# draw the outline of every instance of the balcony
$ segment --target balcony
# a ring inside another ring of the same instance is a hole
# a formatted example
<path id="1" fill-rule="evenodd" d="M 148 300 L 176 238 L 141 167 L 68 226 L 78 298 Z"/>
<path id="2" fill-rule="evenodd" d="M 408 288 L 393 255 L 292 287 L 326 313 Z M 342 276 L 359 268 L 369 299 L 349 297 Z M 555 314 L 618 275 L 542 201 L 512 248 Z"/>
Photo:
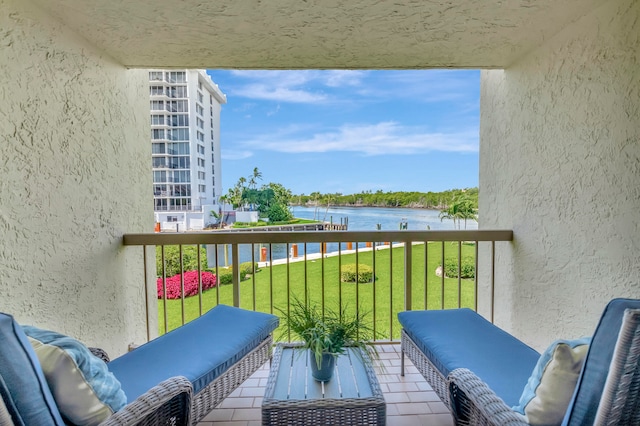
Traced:
<path id="1" fill-rule="evenodd" d="M 368 311 L 377 337 L 373 343 L 379 347 L 380 359 L 375 361 L 378 376 L 387 404 L 388 425 L 415 424 L 453 424 L 447 409 L 409 360 L 405 377 L 400 376 L 399 335 L 400 328 L 395 315 L 402 310 L 470 307 L 477 310 L 480 299 L 487 303 L 487 315 L 493 319 L 495 286 L 495 245 L 512 241 L 512 232 L 507 230 L 477 231 L 385 231 L 368 232 L 326 231 L 296 232 L 227 232 L 144 234 L 126 234 L 124 240 L 125 246 L 139 246 L 145 259 L 151 249 L 160 261 L 157 274 L 160 278 L 162 293 L 167 294 L 167 271 L 177 264 L 183 269 L 195 264 L 197 269 L 213 271 L 221 280 L 225 270 L 222 265 L 228 262 L 233 272 L 230 283 L 203 291 L 201 278 L 196 295 L 172 300 L 149 301 L 150 310 L 146 313 L 148 338 L 177 327 L 220 303 L 276 314 L 281 310 L 288 310 L 293 297 L 304 298 L 331 309 L 341 304 Z M 260 421 L 260 405 L 269 368 L 266 364 L 202 421 L 202 426 L 224 421 L 235 426 Z M 370 265 L 375 279 L 372 283 L 343 283 L 336 269 L 353 262 L 357 265 Z M 471 259 L 475 278 L 481 270 L 490 280 L 482 285 L 476 278 L 461 279 L 462 259 Z M 453 259 L 458 265 L 458 279 L 435 273 L 436 265 L 444 265 L 446 260 Z M 241 264 L 246 262 L 259 267 L 243 281 Z M 291 335 L 282 325 L 274 334 L 276 340 L 290 341 Z M 483 262 L 478 262 L 480 245 L 491 256 Z M 156 276 L 144 278 L 154 287 L 145 294 L 156 292 Z M 185 281 L 182 275 L 180 286 L 184 295 Z M 207 266 L 206 246 L 211 257 Z"/>

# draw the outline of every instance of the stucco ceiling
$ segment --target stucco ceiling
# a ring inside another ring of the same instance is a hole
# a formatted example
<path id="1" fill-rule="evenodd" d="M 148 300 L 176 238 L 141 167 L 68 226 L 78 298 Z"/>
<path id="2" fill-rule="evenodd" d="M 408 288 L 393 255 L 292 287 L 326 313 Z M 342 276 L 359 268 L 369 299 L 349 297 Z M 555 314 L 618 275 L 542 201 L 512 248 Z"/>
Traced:
<path id="1" fill-rule="evenodd" d="M 606 0 L 270 0 L 31 0 L 124 65 L 130 67 L 240 68 L 280 69 L 319 68 L 504 68 Z"/>

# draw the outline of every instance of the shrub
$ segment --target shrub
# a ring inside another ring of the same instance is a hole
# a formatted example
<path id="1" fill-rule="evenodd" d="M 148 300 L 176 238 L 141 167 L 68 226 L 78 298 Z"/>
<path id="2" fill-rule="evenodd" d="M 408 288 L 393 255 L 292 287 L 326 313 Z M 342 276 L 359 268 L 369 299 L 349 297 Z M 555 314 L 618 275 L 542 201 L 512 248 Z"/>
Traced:
<path id="1" fill-rule="evenodd" d="M 374 280 L 372 267 L 364 264 L 358 264 L 357 269 L 357 275 L 358 273 L 357 282 L 360 283 L 368 283 Z M 341 271 L 341 282 L 356 282 L 356 264 L 348 264 L 342 266 Z"/>
<path id="2" fill-rule="evenodd" d="M 288 207 L 288 206 L 277 203 L 276 204 L 272 204 L 269 208 L 267 212 L 267 216 L 270 222 L 278 222 L 291 220 L 293 217 L 293 215 Z"/>
<path id="3" fill-rule="evenodd" d="M 185 271 L 198 270 L 198 262 L 196 245 L 187 245 L 183 246 L 183 263 L 184 269 L 181 270 L 180 265 L 179 246 L 175 245 L 165 246 L 165 273 L 167 277 L 175 275 Z M 156 246 L 156 272 L 158 277 L 162 276 L 162 265 L 161 246 Z M 207 262 L 206 247 L 201 245 L 201 266 L 203 270 L 207 268 Z"/>
<path id="4" fill-rule="evenodd" d="M 461 271 L 461 278 L 475 278 L 475 263 L 473 258 L 469 257 L 462 258 Z M 450 258 L 445 260 L 444 272 L 446 277 L 454 278 L 458 278 L 458 265 L 457 258 Z"/>
<path id="5" fill-rule="evenodd" d="M 198 282 L 198 273 L 196 270 L 192 270 L 166 278 L 166 287 L 167 299 L 177 299 L 181 297 L 181 279 L 184 275 L 184 293 L 185 297 L 192 296 L 198 294 L 199 283 Z M 202 286 L 202 291 L 215 287 L 217 282 L 216 276 L 209 272 L 203 271 L 201 272 Z M 163 282 L 162 278 L 157 278 L 157 291 L 158 299 L 163 299 Z"/>
<path id="6" fill-rule="evenodd" d="M 258 263 L 253 264 L 253 266 L 251 262 L 245 262 L 238 265 L 240 266 L 241 276 L 242 278 L 242 274 L 244 271 L 245 276 L 249 274 L 252 274 L 259 271 Z"/>
<path id="7" fill-rule="evenodd" d="M 231 266 L 222 268 L 218 268 L 219 276 L 219 281 L 220 285 L 232 284 L 233 280 L 233 271 Z M 251 273 L 251 262 L 246 262 L 240 265 L 240 279 L 241 281 L 245 280 L 248 274 Z M 215 274 L 215 268 L 207 270 Z"/>

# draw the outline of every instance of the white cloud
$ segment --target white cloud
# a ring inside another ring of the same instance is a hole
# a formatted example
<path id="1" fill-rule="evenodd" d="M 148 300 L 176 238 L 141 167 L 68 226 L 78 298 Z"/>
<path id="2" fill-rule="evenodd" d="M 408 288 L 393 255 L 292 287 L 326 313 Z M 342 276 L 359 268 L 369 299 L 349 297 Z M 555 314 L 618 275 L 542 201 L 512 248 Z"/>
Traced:
<path id="1" fill-rule="evenodd" d="M 227 160 L 242 160 L 253 156 L 253 152 L 245 150 L 237 150 L 221 149 L 221 155 L 222 159 Z"/>
<path id="2" fill-rule="evenodd" d="M 476 129 L 451 132 L 430 132 L 423 128 L 404 126 L 394 122 L 380 122 L 382 123 L 361 125 L 347 124 L 335 130 L 321 133 L 315 133 L 308 137 L 295 137 L 290 129 L 273 133 L 251 140 L 243 142 L 242 146 L 252 149 L 258 149 L 290 153 L 337 152 L 355 152 L 368 155 L 398 154 L 402 155 L 434 151 L 457 152 L 478 152 L 478 133 Z"/>
<path id="3" fill-rule="evenodd" d="M 271 86 L 262 84 L 249 84 L 236 89 L 232 92 L 236 96 L 246 97 L 254 99 L 267 100 L 280 102 L 301 103 L 318 103 L 323 102 L 327 99 L 326 95 L 319 93 L 313 93 L 308 91 L 286 87 Z"/>
<path id="4" fill-rule="evenodd" d="M 294 103 L 325 103 L 331 99 L 322 89 L 326 87 L 333 89 L 343 87 L 360 85 L 367 71 L 339 70 L 250 70 L 248 71 L 232 71 L 233 76 L 246 80 L 246 84 L 242 84 L 233 88 L 229 88 L 229 95 L 254 99 Z"/>

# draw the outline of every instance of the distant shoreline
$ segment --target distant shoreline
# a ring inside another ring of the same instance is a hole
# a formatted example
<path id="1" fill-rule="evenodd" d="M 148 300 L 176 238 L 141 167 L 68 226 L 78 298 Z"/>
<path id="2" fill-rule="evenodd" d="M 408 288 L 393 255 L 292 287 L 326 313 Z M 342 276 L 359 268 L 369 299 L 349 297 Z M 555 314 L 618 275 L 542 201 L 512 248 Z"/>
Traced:
<path id="1" fill-rule="evenodd" d="M 448 206 L 425 206 L 418 203 L 407 205 L 400 206 L 378 205 L 354 204 L 332 204 L 328 206 L 324 204 L 310 202 L 306 204 L 290 203 L 288 207 L 307 207 L 311 208 L 315 207 L 322 208 L 343 207 L 354 208 L 407 208 L 412 209 L 435 210 L 443 210 L 448 208 Z"/>

